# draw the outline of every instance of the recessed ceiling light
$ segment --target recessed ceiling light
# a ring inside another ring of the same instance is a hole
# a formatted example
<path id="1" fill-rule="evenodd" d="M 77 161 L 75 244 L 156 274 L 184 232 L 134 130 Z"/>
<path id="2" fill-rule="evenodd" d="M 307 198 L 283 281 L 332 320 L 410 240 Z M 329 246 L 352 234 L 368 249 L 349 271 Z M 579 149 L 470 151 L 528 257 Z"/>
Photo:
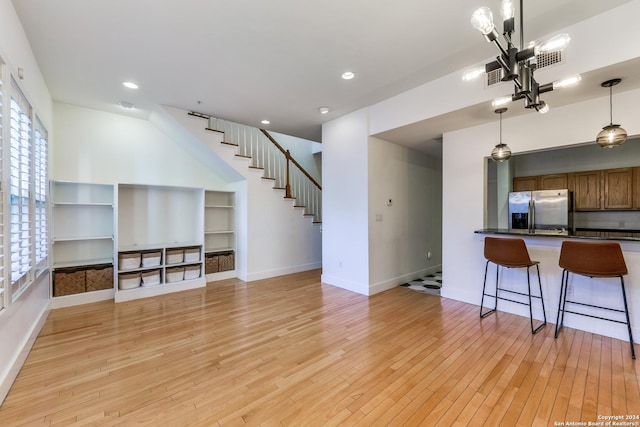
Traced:
<path id="1" fill-rule="evenodd" d="M 127 109 L 133 109 L 134 107 L 134 105 L 132 103 L 124 101 L 120 101 L 119 104 L 122 108 Z"/>
<path id="2" fill-rule="evenodd" d="M 270 123 L 270 121 L 265 119 L 266 120 L 262 120 L 261 123 L 265 125 L 271 124 Z"/>
<path id="3" fill-rule="evenodd" d="M 126 81 L 122 83 L 123 85 L 124 86 L 130 89 L 138 89 L 139 87 L 136 83 L 128 81 Z"/>
<path id="4" fill-rule="evenodd" d="M 348 80 L 352 79 L 355 77 L 355 73 L 350 71 L 347 71 L 343 73 L 342 76 L 343 79 Z"/>
<path id="5" fill-rule="evenodd" d="M 326 114 L 330 112 L 330 109 L 327 107 L 319 107 L 318 110 L 320 113 L 321 114 Z"/>

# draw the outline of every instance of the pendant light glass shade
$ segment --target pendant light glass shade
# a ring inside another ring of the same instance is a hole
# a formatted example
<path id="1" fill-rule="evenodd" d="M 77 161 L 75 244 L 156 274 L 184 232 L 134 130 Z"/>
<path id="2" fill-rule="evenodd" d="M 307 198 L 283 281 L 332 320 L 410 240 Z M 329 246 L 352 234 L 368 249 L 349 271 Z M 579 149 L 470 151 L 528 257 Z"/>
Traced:
<path id="1" fill-rule="evenodd" d="M 626 141 L 627 137 L 627 132 L 617 124 L 611 124 L 604 127 L 598 134 L 596 140 L 597 144 L 604 148 L 613 148 L 622 145 Z"/>
<path id="2" fill-rule="evenodd" d="M 617 124 L 613 124 L 612 115 L 612 87 L 620 83 L 621 79 L 617 78 L 606 81 L 601 84 L 602 87 L 608 87 L 610 91 L 610 124 L 604 127 L 597 135 L 596 141 L 599 146 L 603 148 L 613 148 L 622 145 L 627 139 L 627 131 Z"/>
<path id="3" fill-rule="evenodd" d="M 491 153 L 491 159 L 497 162 L 502 162 L 510 158 L 512 153 L 510 148 L 502 142 L 502 113 L 506 112 L 508 108 L 499 108 L 494 112 L 500 115 L 500 142 L 494 148 Z"/>
<path id="4" fill-rule="evenodd" d="M 510 158 L 511 156 L 511 149 L 505 144 L 501 143 L 497 145 L 496 145 L 492 151 L 491 154 L 492 159 L 497 162 L 501 162 Z"/>

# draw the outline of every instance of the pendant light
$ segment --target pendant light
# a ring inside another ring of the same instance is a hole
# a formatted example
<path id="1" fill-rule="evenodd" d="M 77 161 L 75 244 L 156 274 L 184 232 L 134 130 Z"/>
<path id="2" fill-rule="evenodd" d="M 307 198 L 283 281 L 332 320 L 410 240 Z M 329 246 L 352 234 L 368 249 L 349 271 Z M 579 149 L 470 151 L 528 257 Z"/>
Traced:
<path id="1" fill-rule="evenodd" d="M 597 135 L 596 141 L 599 146 L 603 148 L 613 148 L 621 145 L 627 140 L 627 132 L 617 124 L 613 124 L 612 113 L 612 87 L 620 83 L 622 79 L 616 78 L 604 82 L 600 85 L 603 87 L 608 87 L 610 91 L 610 124 L 604 127 Z"/>
<path id="2" fill-rule="evenodd" d="M 502 142 L 502 113 L 506 112 L 508 108 L 500 108 L 495 110 L 495 114 L 496 113 L 500 115 L 500 141 L 491 152 L 491 157 L 494 161 L 499 162 L 503 162 L 511 157 L 511 149 L 507 145 Z"/>

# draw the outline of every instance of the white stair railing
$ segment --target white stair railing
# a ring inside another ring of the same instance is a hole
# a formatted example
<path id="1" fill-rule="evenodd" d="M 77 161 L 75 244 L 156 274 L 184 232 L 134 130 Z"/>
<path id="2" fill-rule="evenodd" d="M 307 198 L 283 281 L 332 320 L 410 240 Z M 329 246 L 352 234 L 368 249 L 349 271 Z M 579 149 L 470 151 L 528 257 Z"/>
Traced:
<path id="1" fill-rule="evenodd" d="M 224 133 L 224 142 L 230 144 L 237 145 L 236 155 L 251 159 L 249 167 L 256 168 L 264 170 L 263 178 L 274 180 L 274 188 L 285 190 L 285 198 L 295 199 L 294 206 L 304 208 L 304 216 L 313 216 L 313 223 L 322 223 L 321 187 L 302 167 L 290 154 L 289 150 L 284 150 L 265 130 L 198 113 L 191 112 L 190 115 L 208 119 L 208 129 Z"/>

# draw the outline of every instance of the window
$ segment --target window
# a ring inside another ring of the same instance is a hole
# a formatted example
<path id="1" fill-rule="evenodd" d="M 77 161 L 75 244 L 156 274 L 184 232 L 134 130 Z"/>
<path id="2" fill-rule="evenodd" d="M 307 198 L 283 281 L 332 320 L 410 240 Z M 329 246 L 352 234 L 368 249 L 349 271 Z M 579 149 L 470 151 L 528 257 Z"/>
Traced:
<path id="1" fill-rule="evenodd" d="M 46 268 L 48 249 L 48 232 L 47 199 L 48 165 L 48 153 L 47 132 L 42 124 L 40 120 L 36 119 L 35 135 L 34 172 L 34 199 L 35 227 L 35 252 L 36 276 Z"/>
<path id="2" fill-rule="evenodd" d="M 4 268 L 4 235 L 3 220 L 4 188 L 4 183 L 0 181 L 0 312 L 5 306 L 5 298 L 6 296 L 5 291 Z M 2 63 L 0 61 L 0 173 L 2 170 L 2 164 L 4 125 L 4 114 L 3 105 L 4 97 L 3 74 L 4 68 Z"/>
<path id="3" fill-rule="evenodd" d="M 11 229 L 10 233 L 11 251 L 11 271 L 12 293 L 14 297 L 32 281 L 33 277 L 29 277 L 31 269 L 31 235 L 29 201 L 30 197 L 31 151 L 31 122 L 30 118 L 31 108 L 15 82 L 14 82 L 11 95 L 10 142 L 10 217 Z"/>
<path id="4" fill-rule="evenodd" d="M 33 282 L 36 273 L 44 270 L 46 266 L 48 221 L 46 212 L 47 160 L 47 132 L 38 120 L 36 126 L 33 125 L 31 106 L 15 81 L 12 80 L 10 103 L 10 128 L 9 132 L 10 142 L 9 174 L 11 268 L 11 299 L 15 300 L 28 285 Z"/>

